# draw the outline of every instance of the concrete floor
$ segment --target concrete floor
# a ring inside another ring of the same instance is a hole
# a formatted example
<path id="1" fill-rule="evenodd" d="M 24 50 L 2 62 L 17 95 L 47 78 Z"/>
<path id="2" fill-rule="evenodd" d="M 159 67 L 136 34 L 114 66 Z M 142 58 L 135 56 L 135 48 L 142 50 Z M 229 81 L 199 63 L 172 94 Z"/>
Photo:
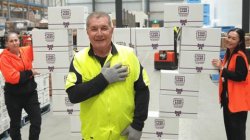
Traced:
<path id="1" fill-rule="evenodd" d="M 218 87 L 217 84 L 213 83 L 210 79 L 208 74 L 202 74 L 200 80 L 200 92 L 198 106 L 198 115 L 197 119 L 180 119 L 179 124 L 179 140 L 226 140 L 226 137 L 224 127 L 222 112 L 219 105 L 218 100 L 218 96 L 217 91 Z M 42 116 L 42 129 L 40 137 L 41 140 L 79 140 L 82 138 L 79 136 L 72 136 L 70 133 L 70 121 L 69 117 L 65 116 L 56 116 L 49 112 Z M 153 58 L 151 53 L 149 54 L 145 53 L 140 54 L 142 55 L 138 54 L 139 59 L 140 59 L 142 64 L 146 69 L 150 77 L 151 84 L 150 87 L 150 96 L 151 94 L 150 101 L 149 110 L 157 111 L 159 107 L 159 93 L 160 71 L 155 71 L 153 67 L 153 59 L 145 59 L 148 58 Z M 24 140 L 28 140 L 29 123 L 22 128 L 22 136 Z M 247 139 L 250 139 L 250 117 L 248 117 L 247 128 Z"/>

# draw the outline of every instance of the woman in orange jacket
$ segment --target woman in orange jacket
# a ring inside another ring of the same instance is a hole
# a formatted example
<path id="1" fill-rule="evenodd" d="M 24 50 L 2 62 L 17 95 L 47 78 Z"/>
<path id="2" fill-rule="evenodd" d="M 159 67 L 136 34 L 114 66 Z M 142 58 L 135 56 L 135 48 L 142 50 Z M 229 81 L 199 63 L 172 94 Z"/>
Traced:
<path id="1" fill-rule="evenodd" d="M 0 59 L 0 65 L 2 74 L 5 80 L 4 93 L 5 98 L 5 102 L 8 112 L 10 119 L 10 137 L 14 140 L 21 140 L 21 133 L 20 135 L 22 108 L 26 111 L 30 119 L 30 124 L 31 122 L 30 129 L 29 140 L 38 140 L 39 138 L 41 123 L 41 115 L 40 104 L 38 101 L 38 95 L 36 90 L 37 84 L 34 79 L 34 75 L 40 74 L 32 68 L 32 61 L 33 59 L 30 51 L 32 50 L 29 46 L 23 47 L 19 47 L 20 43 L 17 33 L 9 33 L 6 38 L 6 47 L 2 53 Z"/>
<path id="2" fill-rule="evenodd" d="M 246 81 L 248 73 L 248 63 L 247 58 L 245 52 L 246 45 L 245 44 L 245 34 L 243 30 L 238 28 L 235 28 L 228 31 L 226 42 L 226 48 L 227 48 L 225 56 L 222 62 L 217 59 L 212 60 L 212 64 L 220 69 L 219 92 L 219 97 L 221 105 L 223 109 L 224 122 L 226 131 L 227 139 L 230 140 L 246 140 L 246 133 L 245 135 L 247 116 L 249 107 L 248 103 L 247 94 L 248 90 L 246 86 L 248 81 Z"/>

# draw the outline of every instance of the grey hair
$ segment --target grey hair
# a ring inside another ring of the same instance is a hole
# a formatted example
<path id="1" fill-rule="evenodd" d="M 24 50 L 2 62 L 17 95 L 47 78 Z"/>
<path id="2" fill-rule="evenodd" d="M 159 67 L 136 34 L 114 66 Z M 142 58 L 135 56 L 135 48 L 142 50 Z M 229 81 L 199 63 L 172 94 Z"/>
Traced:
<path id="1" fill-rule="evenodd" d="M 13 34 L 17 36 L 18 38 L 18 33 L 14 32 L 10 32 L 6 34 L 5 35 L 5 39 L 4 37 L 5 41 L 6 42 L 7 42 L 11 34 L 12 35 Z"/>
<path id="2" fill-rule="evenodd" d="M 112 26 L 111 19 L 109 15 L 107 13 L 103 12 L 94 12 L 90 14 L 89 14 L 87 18 L 87 29 L 89 26 L 89 20 L 92 18 L 98 18 L 96 19 L 103 17 L 109 18 L 108 19 L 108 23 L 110 27 Z"/>

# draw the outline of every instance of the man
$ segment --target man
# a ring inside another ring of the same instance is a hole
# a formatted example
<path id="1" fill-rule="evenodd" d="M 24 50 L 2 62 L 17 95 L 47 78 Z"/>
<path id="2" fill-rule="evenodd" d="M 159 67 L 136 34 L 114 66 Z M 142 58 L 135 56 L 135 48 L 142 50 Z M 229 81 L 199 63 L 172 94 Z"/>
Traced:
<path id="1" fill-rule="evenodd" d="M 147 73 L 140 64 L 132 49 L 128 47 L 113 44 L 111 40 L 113 32 L 113 29 L 109 15 L 102 12 L 94 12 L 89 15 L 87 19 L 87 32 L 90 42 L 90 47 L 84 49 L 75 55 L 72 61 L 66 83 L 66 91 L 68 94 L 69 98 L 72 103 L 80 103 L 80 119 L 82 124 L 81 129 L 82 136 L 84 140 L 139 140 L 141 136 L 143 127 L 148 114 L 149 94 L 149 81 Z"/>

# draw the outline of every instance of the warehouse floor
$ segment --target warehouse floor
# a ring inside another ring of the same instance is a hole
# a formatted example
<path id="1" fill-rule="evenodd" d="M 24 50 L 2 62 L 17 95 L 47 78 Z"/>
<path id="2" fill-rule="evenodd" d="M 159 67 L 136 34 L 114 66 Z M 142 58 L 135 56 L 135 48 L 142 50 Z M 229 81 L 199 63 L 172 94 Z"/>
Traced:
<path id="1" fill-rule="evenodd" d="M 179 122 L 179 140 L 225 140 L 226 138 L 224 127 L 222 112 L 218 103 L 218 98 L 217 91 L 218 87 L 217 84 L 212 82 L 208 74 L 200 74 L 200 92 L 198 104 L 198 115 L 197 119 L 187 119 L 181 118 Z M 70 121 L 69 117 L 65 116 L 57 116 L 53 115 L 52 110 L 42 116 L 43 121 L 42 124 L 42 129 L 40 137 L 41 140 L 79 140 L 82 138 L 79 136 L 72 136 L 70 133 Z M 149 110 L 153 111 L 157 111 L 159 107 L 159 99 L 160 71 L 155 71 L 153 67 L 153 60 L 144 58 L 152 58 L 151 54 L 143 53 L 143 55 L 138 55 L 140 60 L 142 64 L 146 69 L 150 77 L 151 84 L 150 87 L 151 96 L 150 101 Z M 22 136 L 24 140 L 28 139 L 29 123 L 22 128 Z M 247 128 L 247 139 L 250 139 L 250 117 L 248 117 Z"/>

